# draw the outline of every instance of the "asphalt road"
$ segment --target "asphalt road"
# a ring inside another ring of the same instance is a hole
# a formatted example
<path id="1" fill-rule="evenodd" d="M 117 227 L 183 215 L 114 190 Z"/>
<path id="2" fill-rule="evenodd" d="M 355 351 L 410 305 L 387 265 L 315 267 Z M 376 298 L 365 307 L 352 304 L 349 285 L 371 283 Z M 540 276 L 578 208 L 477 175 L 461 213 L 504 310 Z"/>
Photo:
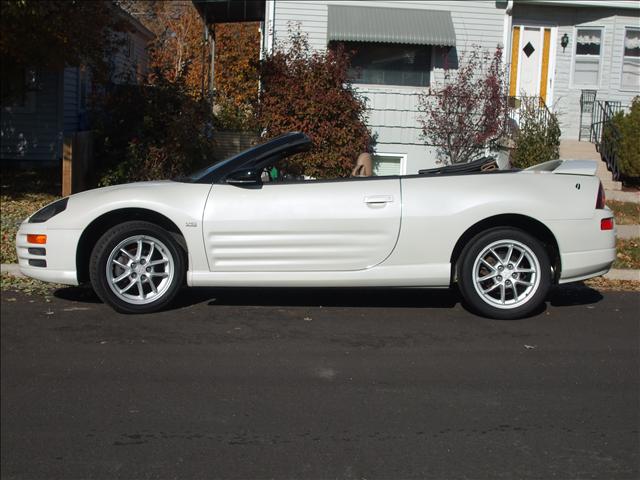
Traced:
<path id="1" fill-rule="evenodd" d="M 545 310 L 527 320 L 504 322 L 475 317 L 461 308 L 452 293 L 414 290 L 194 290 L 173 310 L 149 316 L 118 316 L 82 289 L 61 289 L 52 301 L 3 292 L 1 303 L 2 479 L 231 478 L 331 478 L 343 479 L 460 478 L 499 479 L 639 478 L 640 456 L 640 379 L 639 328 L 640 294 L 636 292 L 598 292 L 582 287 L 557 289 Z"/>

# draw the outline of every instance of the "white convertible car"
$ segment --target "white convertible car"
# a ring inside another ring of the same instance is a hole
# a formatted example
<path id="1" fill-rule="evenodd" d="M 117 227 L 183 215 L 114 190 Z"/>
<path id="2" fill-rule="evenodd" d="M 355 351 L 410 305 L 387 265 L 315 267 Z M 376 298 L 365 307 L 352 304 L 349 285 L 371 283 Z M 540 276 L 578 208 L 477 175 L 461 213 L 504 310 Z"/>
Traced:
<path id="1" fill-rule="evenodd" d="M 167 306 L 185 283 L 190 286 L 321 287 L 414 287 L 449 288 L 456 283 L 468 308 L 482 315 L 506 320 L 527 315 L 543 303 L 551 284 L 577 281 L 606 273 L 616 257 L 613 213 L 605 206 L 603 189 L 595 173 L 595 161 L 551 161 L 523 171 L 462 172 L 446 168 L 406 176 L 358 177 L 329 180 L 303 180 L 284 175 L 287 157 L 308 149 L 311 141 L 304 134 L 291 132 L 182 179 L 169 181 L 143 182 L 97 189 L 76 194 L 48 205 L 23 222 L 17 234 L 17 251 L 21 270 L 25 275 L 46 281 L 75 285 L 90 281 L 99 297 L 119 312 L 138 313 L 155 311 Z"/>

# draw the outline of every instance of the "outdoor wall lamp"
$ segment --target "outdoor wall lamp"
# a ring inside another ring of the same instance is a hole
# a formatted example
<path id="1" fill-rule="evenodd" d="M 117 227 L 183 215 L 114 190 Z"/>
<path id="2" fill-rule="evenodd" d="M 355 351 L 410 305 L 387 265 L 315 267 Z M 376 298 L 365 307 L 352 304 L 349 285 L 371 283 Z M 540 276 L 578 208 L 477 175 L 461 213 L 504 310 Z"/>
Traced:
<path id="1" fill-rule="evenodd" d="M 561 41 L 561 45 L 563 49 L 563 54 L 565 50 L 569 43 L 569 37 L 567 33 L 566 33 L 562 36 Z"/>

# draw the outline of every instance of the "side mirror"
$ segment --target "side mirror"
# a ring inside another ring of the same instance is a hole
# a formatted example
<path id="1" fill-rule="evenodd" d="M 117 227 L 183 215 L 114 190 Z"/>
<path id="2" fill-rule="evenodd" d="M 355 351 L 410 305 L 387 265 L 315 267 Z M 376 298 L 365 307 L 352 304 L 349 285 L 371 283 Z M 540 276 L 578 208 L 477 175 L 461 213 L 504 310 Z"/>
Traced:
<path id="1" fill-rule="evenodd" d="M 259 170 L 239 170 L 233 172 L 227 176 L 226 181 L 227 184 L 244 187 L 253 187 L 262 185 L 261 174 L 262 172 Z"/>

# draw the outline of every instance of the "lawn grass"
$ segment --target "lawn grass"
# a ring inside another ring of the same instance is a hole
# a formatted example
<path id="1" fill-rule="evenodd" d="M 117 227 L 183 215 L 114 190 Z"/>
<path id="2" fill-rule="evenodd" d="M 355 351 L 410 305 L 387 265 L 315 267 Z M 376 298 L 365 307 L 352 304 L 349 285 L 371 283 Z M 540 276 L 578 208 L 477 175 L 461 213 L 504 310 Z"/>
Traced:
<path id="1" fill-rule="evenodd" d="M 610 200 L 606 202 L 607 206 L 613 210 L 615 218 L 615 223 L 618 225 L 623 225 L 640 224 L 640 204 L 631 202 L 625 202 Z"/>
<path id="2" fill-rule="evenodd" d="M 613 268 L 624 269 L 640 269 L 640 238 L 634 238 L 630 239 L 617 239 L 616 244 L 617 252 L 616 259 L 613 265 Z"/>
<path id="3" fill-rule="evenodd" d="M 0 184 L 0 263 L 16 263 L 15 236 L 20 223 L 27 217 L 42 207 L 60 197 L 59 169 L 19 170 L 13 170 L 3 169 Z"/>

